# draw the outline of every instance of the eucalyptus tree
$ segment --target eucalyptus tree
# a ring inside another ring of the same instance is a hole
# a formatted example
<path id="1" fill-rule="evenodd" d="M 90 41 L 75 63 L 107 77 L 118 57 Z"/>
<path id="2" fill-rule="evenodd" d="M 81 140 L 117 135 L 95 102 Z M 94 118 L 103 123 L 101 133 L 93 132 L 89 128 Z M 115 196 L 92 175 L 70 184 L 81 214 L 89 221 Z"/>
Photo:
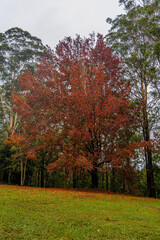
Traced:
<path id="1" fill-rule="evenodd" d="M 160 5 L 159 1 L 142 0 L 138 1 L 132 0 L 119 0 L 119 3 L 124 6 L 125 14 L 119 15 L 113 20 L 109 18 L 107 19 L 107 23 L 111 24 L 111 28 L 106 37 L 107 44 L 123 59 L 124 65 L 124 69 L 126 81 L 129 81 L 132 86 L 133 91 L 131 93 L 131 97 L 134 99 L 135 103 L 142 103 L 142 131 L 141 131 L 144 141 L 147 143 L 144 149 L 144 155 L 146 166 L 147 184 L 148 196 L 153 197 L 156 195 L 155 188 L 153 171 L 152 160 L 152 152 L 149 144 L 154 131 L 157 127 L 159 123 L 159 107 L 158 107 L 160 100 L 160 85 L 159 81 L 160 75 L 160 13 Z"/>
<path id="2" fill-rule="evenodd" d="M 15 27 L 8 30 L 4 33 L 0 33 L 0 98 L 1 104 L 0 109 L 1 113 L 0 127 L 5 135 L 2 134 L 1 136 L 3 139 L 7 137 L 14 132 L 17 124 L 17 114 L 13 112 L 12 107 L 10 100 L 11 94 L 14 92 L 20 91 L 20 87 L 17 80 L 20 74 L 22 74 L 26 69 L 30 70 L 35 73 L 37 64 L 39 61 L 38 59 L 42 56 L 44 49 L 45 49 L 40 39 L 31 35 L 30 33 L 19 28 Z"/>
<path id="3" fill-rule="evenodd" d="M 22 74 L 27 69 L 34 73 L 36 72 L 37 65 L 39 62 L 39 60 L 42 56 L 45 48 L 42 43 L 40 39 L 31 35 L 30 33 L 19 28 L 15 27 L 10 29 L 3 33 L 0 33 L 0 153 L 2 156 L 0 159 L 0 181 L 6 181 L 10 182 L 10 180 L 15 172 L 16 166 L 18 170 L 18 165 L 12 158 L 13 153 L 12 149 L 9 145 L 3 144 L 4 140 L 13 135 L 15 131 L 19 124 L 19 119 L 17 113 L 13 111 L 13 105 L 10 99 L 13 92 L 21 92 L 20 86 L 18 80 L 19 75 Z"/>

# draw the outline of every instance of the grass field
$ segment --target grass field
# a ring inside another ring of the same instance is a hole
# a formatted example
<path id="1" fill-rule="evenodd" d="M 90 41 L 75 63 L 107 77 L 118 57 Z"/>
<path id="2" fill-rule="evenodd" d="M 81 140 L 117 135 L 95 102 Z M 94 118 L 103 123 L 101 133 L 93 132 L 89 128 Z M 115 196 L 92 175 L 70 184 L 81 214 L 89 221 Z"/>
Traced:
<path id="1" fill-rule="evenodd" d="M 54 189 L 49 189 L 33 188 L 13 186 L 6 186 L 0 185 L 0 239 L 26 239 L 33 240 L 38 239 L 79 240 L 88 239 L 99 240 L 103 239 L 108 240 L 112 239 L 114 240 L 129 239 L 160 240 L 160 200 L 157 199 L 141 198 L 129 196 L 100 193 Z"/>

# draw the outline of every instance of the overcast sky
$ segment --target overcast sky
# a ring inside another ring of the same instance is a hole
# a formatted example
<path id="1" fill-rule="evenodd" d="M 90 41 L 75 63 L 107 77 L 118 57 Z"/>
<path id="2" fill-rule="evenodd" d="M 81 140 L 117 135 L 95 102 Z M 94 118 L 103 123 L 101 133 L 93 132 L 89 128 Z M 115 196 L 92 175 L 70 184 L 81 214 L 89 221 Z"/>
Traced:
<path id="1" fill-rule="evenodd" d="M 48 45 L 53 49 L 58 43 L 61 40 L 66 36 L 70 36 L 75 37 L 76 34 L 80 34 L 82 36 L 88 36 L 88 34 L 93 32 L 98 33 L 96 32 L 106 35 L 110 26 L 106 22 L 107 17 L 115 18 L 117 15 L 122 13 L 122 7 L 119 7 L 118 0 L 0 0 L 0 32 L 4 32 L 9 29 L 13 27 L 19 27 L 26 31 L 30 32 L 30 34 L 37 37 L 41 39 L 44 45 Z"/>

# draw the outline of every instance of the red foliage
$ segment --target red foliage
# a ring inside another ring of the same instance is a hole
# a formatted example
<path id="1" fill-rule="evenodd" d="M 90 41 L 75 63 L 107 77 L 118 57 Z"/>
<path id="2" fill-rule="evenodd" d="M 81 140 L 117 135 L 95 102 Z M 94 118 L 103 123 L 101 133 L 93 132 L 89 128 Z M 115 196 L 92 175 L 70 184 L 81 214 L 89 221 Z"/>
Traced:
<path id="1" fill-rule="evenodd" d="M 51 153 L 53 162 L 48 167 L 48 169 L 65 167 L 68 172 L 76 170 L 87 171 L 96 168 L 103 162 L 111 162 L 115 165 L 120 165 L 129 157 L 133 156 L 134 152 L 131 143 L 128 142 L 128 132 L 134 131 L 133 127 L 136 123 L 136 112 L 128 96 L 130 91 L 129 87 L 123 80 L 122 64 L 116 55 L 113 55 L 111 49 L 107 47 L 102 36 L 98 34 L 96 39 L 94 35 L 82 40 L 78 35 L 76 39 L 67 38 L 59 43 L 54 52 L 49 49 L 45 52 L 45 57 L 39 67 L 34 77 L 29 71 L 19 78 L 22 90 L 25 91 L 24 96 L 17 95 L 13 94 L 12 99 L 15 105 L 15 109 L 18 113 L 23 123 L 22 127 L 30 137 L 36 144 L 32 144 L 32 148 L 37 150 L 42 149 Z"/>

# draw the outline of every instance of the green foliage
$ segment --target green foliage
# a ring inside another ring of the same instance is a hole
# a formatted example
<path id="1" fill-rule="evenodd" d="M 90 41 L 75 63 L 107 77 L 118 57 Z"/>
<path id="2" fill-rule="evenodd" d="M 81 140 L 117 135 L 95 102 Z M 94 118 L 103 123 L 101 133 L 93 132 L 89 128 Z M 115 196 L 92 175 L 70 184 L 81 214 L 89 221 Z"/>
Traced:
<path id="1" fill-rule="evenodd" d="M 12 91 L 15 91 L 19 89 L 17 79 L 19 75 L 23 73 L 26 69 L 30 68 L 35 70 L 36 66 L 38 62 L 37 58 L 42 56 L 43 50 L 44 52 L 44 47 L 40 39 L 37 38 L 30 35 L 31 34 L 19 28 L 15 27 L 8 30 L 3 34 L 1 34 L 0 41 L 0 53 L 2 54 L 3 58 L 2 65 L 1 63 L 2 70 L 0 74 L 0 78 L 3 83 L 1 92 L 2 91 L 6 91 L 2 93 L 4 94 L 8 97 L 11 95 Z"/>
<path id="2" fill-rule="evenodd" d="M 39 59 L 42 55 L 45 48 L 42 43 L 41 40 L 35 37 L 31 36 L 31 34 L 19 28 L 15 27 L 8 30 L 4 33 L 0 34 L 0 81 L 1 81 L 0 88 L 0 95 L 1 99 L 0 104 L 0 118 L 1 116 L 0 125 L 2 130 L 0 133 L 0 140 L 1 142 L 8 137 L 11 132 L 16 125 L 17 117 L 12 110 L 13 105 L 10 101 L 11 94 L 14 92 L 20 92 L 20 85 L 17 80 L 20 74 L 24 73 L 25 70 L 28 69 L 34 73 L 36 70 L 37 64 L 39 63 Z"/>
<path id="3" fill-rule="evenodd" d="M 150 142 L 150 136 L 153 136 L 153 132 L 157 129 L 160 119 L 160 114 L 158 105 L 160 104 L 160 87 L 159 83 L 160 73 L 160 46 L 159 42 L 160 36 L 160 27 L 159 23 L 160 19 L 160 8 L 159 1 L 139 1 L 138 3 L 134 0 L 131 1 L 127 0 L 120 0 L 119 2 L 124 6 L 126 13 L 118 16 L 113 20 L 108 18 L 107 22 L 111 24 L 111 28 L 108 35 L 106 37 L 107 44 L 123 59 L 124 65 L 124 76 L 127 82 L 129 81 L 132 88 L 130 96 L 135 103 L 142 102 L 141 123 L 142 130 L 141 134 L 146 142 Z M 152 181 L 152 187 L 147 187 L 154 189 L 154 182 L 152 164 L 152 154 L 148 148 L 144 148 L 145 154 L 146 168 L 150 166 L 147 172 L 148 184 Z"/>
<path id="4" fill-rule="evenodd" d="M 1 144 L 0 147 L 0 182 L 3 182 L 11 184 L 18 184 L 19 182 L 20 167 L 19 162 L 15 161 L 15 160 L 12 156 L 16 151 L 16 149 L 14 149 L 7 145 L 3 144 Z"/>

